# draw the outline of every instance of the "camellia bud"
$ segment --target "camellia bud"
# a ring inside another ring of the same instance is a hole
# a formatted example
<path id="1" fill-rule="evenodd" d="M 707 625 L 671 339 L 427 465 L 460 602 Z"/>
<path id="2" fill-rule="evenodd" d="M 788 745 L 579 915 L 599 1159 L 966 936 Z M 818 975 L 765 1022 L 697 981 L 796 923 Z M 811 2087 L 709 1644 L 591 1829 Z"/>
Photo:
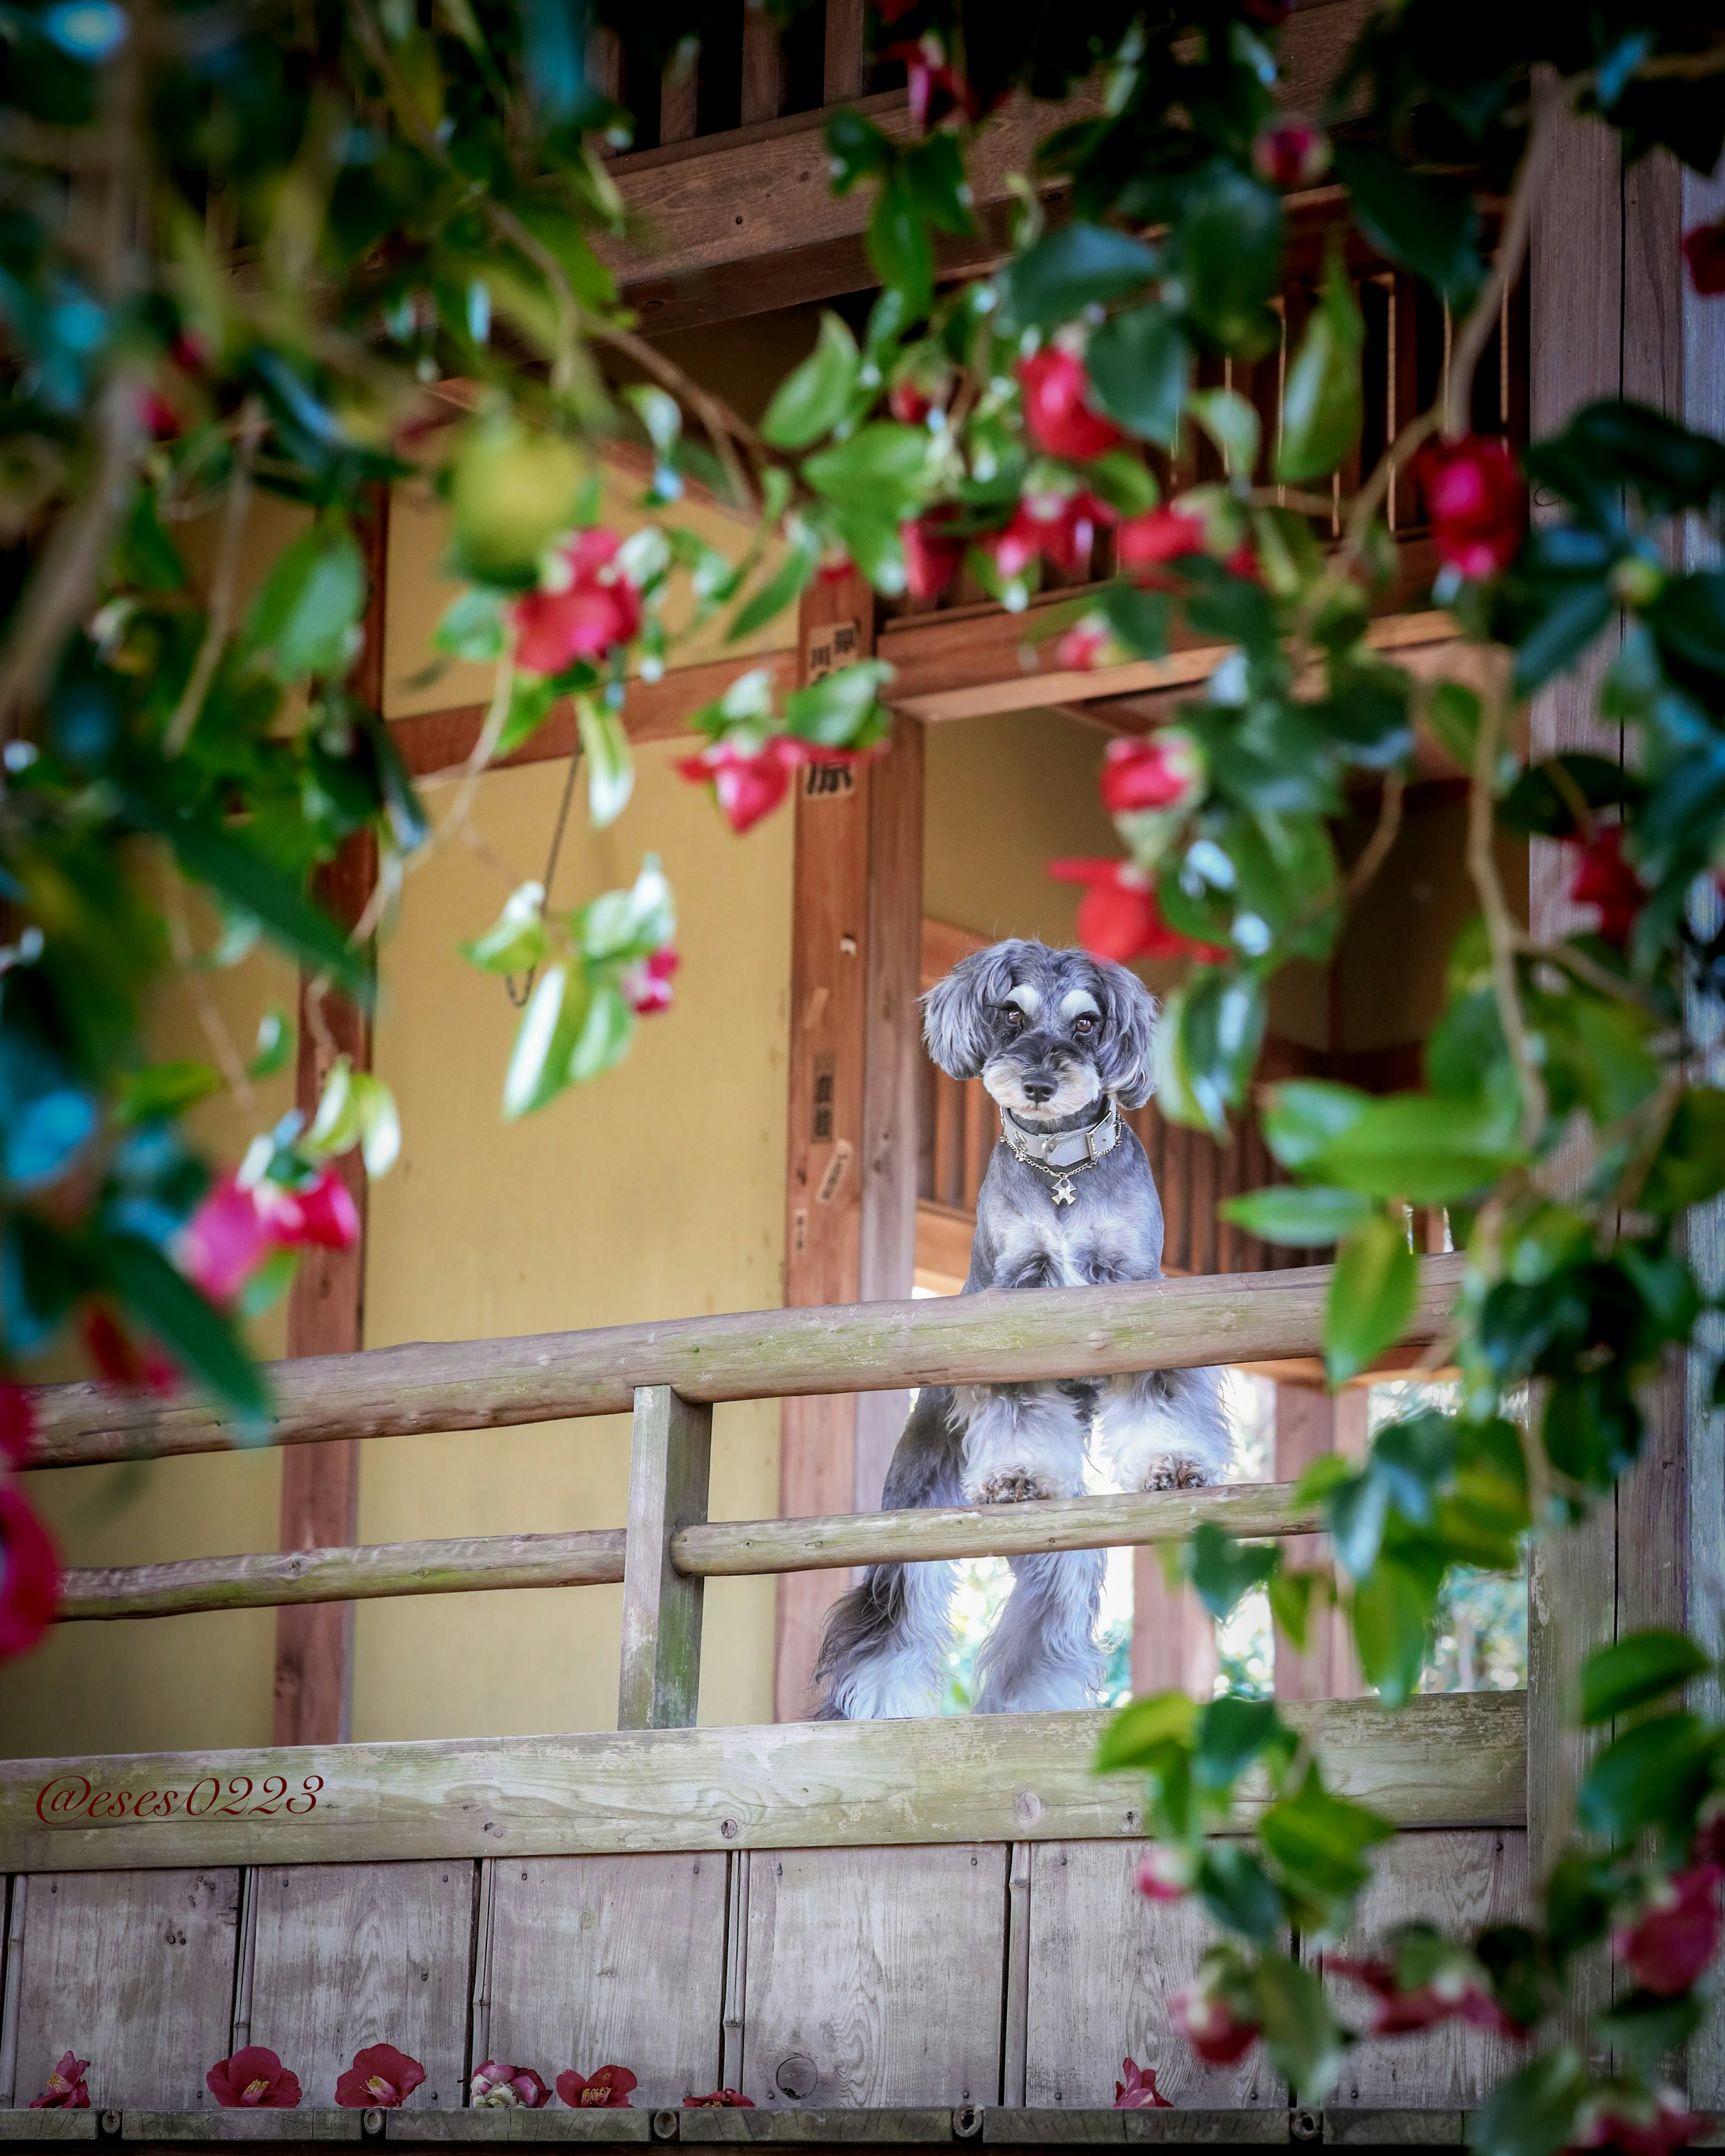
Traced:
<path id="1" fill-rule="evenodd" d="M 1076 352 L 1058 344 L 1048 346 L 1020 362 L 1017 372 L 1022 391 L 1025 425 L 1034 444 L 1048 456 L 1083 463 L 1101 456 L 1124 439 L 1120 429 L 1090 406 L 1090 381 L 1083 357 Z"/>
<path id="2" fill-rule="evenodd" d="M 1656 603 L 1668 581 L 1668 573 L 1663 565 L 1640 555 L 1622 557 L 1614 566 L 1608 578 L 1610 590 L 1621 604 L 1639 611 Z"/>
<path id="3" fill-rule="evenodd" d="M 1198 1852 L 1173 1845 L 1153 1844 L 1139 1863 L 1135 1878 L 1138 1892 L 1147 1898 L 1158 1901 L 1178 1901 L 1192 1890 L 1197 1871 Z"/>
<path id="4" fill-rule="evenodd" d="M 1108 813 L 1117 815 L 1144 810 L 1179 809 L 1191 806 L 1203 795 L 1206 780 L 1205 763 L 1198 743 L 1184 727 L 1163 727 L 1145 740 L 1116 739 L 1108 745 L 1101 782 L 1101 800 Z"/>
<path id="5" fill-rule="evenodd" d="M 1327 137 L 1321 130 L 1301 122 L 1286 121 L 1266 128 L 1258 136 L 1253 146 L 1253 164 L 1259 175 L 1277 187 L 1290 189 L 1312 186 L 1329 169 L 1332 149 Z"/>

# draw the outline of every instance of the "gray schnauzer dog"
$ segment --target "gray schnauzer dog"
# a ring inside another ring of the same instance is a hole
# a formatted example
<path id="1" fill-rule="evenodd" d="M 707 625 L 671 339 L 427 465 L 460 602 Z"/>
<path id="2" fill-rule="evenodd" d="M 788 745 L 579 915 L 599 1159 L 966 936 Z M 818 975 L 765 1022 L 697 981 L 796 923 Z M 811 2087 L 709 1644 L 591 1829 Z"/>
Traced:
<path id="1" fill-rule="evenodd" d="M 926 998 L 924 1038 L 935 1064 L 957 1081 L 980 1077 L 1001 1111 L 1002 1129 L 979 1194 L 970 1270 L 963 1292 L 1159 1279 L 1163 1212 L 1147 1155 L 1119 1112 L 1148 1098 L 1155 1001 L 1133 974 L 1081 952 L 1013 939 L 967 957 Z M 1207 1485 L 1224 1473 L 1231 1446 L 1218 1370 L 1196 1368 L 1051 1383 L 924 1388 L 894 1450 L 883 1496 L 889 1510 L 1081 1495 L 1092 1437 L 1120 1483 L 1142 1490 Z M 935 1711 L 949 1638 L 952 1563 L 879 1564 L 829 1613 L 816 1670 L 819 1719 L 901 1717 Z M 976 1712 L 1061 1709 L 1095 1704 L 1103 1670 L 1096 1631 L 1105 1558 L 1099 1550 L 1012 1558 L 1014 1584 L 1000 1620 L 978 1658 Z"/>

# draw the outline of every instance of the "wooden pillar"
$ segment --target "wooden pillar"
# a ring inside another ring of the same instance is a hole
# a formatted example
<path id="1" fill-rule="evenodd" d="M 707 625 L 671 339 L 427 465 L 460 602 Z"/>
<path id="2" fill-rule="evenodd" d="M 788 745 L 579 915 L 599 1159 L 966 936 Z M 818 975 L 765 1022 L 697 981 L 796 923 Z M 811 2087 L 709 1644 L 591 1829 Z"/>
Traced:
<path id="1" fill-rule="evenodd" d="M 825 0 L 825 34 L 824 69 L 824 99 L 828 105 L 849 102 L 862 95 L 865 77 L 865 0 Z"/>
<path id="2" fill-rule="evenodd" d="M 786 67 L 778 28 L 762 0 L 745 0 L 742 34 L 740 118 L 744 126 L 776 118 L 783 108 L 786 95 Z"/>
<path id="3" fill-rule="evenodd" d="M 620 1730 L 694 1727 L 697 1714 L 705 1581 L 675 1571 L 671 1558 L 671 1538 L 683 1527 L 706 1522 L 709 1500 L 712 1408 L 687 1402 L 667 1385 L 635 1389 L 626 1552 L 618 1727 Z"/>
<path id="4" fill-rule="evenodd" d="M 1143 1546 L 1133 1550 L 1134 1589 L 1132 1677 L 1134 1696 L 1142 1697 L 1177 1689 L 1202 1701 L 1213 1696 L 1219 1666 L 1214 1624 L 1189 1584 L 1170 1586 L 1163 1568 L 1160 1548 Z"/>
<path id="5" fill-rule="evenodd" d="M 1279 1481 L 1294 1482 L 1317 1458 L 1335 1450 L 1352 1458 L 1363 1458 L 1368 1427 L 1369 1395 L 1366 1387 L 1350 1388 L 1336 1396 L 1301 1386 L 1279 1383 L 1276 1388 L 1275 1479 Z M 1277 1698 L 1301 1700 L 1358 1697 L 1364 1690 L 1348 1622 L 1342 1611 L 1332 1609 L 1314 1609 L 1303 1654 L 1278 1631 L 1275 1644 L 1275 1690 Z M 1289 1545 L 1294 1563 L 1303 1568 L 1329 1558 L 1328 1538 L 1302 1537 Z"/>
<path id="6" fill-rule="evenodd" d="M 350 1733 L 354 1605 L 350 1603 L 283 1607 L 277 1613 L 271 1741 L 279 1745 L 347 1742 Z M 337 1163 L 360 1214 L 361 1235 L 349 1251 L 310 1249 L 303 1254 L 289 1303 L 287 1353 L 291 1357 L 350 1353 L 362 1348 L 367 1194 L 364 1166 L 357 1148 Z M 290 1550 L 352 1545 L 357 1534 L 358 1445 L 351 1441 L 288 1448 L 283 1454 L 280 1547 Z M 357 1070 L 371 1068 L 371 1029 L 368 1015 L 339 993 L 323 994 L 314 1014 L 311 983 L 301 977 L 295 1104 L 310 1120 L 336 1055 L 347 1054 Z M 373 711 L 382 708 L 388 546 L 388 495 L 381 491 L 360 533 L 367 554 L 370 592 L 362 648 L 352 684 L 356 695 Z M 369 831 L 347 842 L 314 883 L 319 903 L 347 927 L 357 922 L 371 895 L 377 871 L 375 841 Z"/>

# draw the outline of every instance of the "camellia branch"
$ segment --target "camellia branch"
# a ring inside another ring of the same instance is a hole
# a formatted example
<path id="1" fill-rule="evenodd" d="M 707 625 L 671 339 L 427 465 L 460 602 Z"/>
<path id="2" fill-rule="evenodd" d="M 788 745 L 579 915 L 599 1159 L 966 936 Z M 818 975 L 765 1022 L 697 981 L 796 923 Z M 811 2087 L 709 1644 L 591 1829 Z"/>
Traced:
<path id="1" fill-rule="evenodd" d="M 1549 1113 L 1547 1089 L 1532 1054 L 1516 977 L 1517 944 L 1522 932 L 1509 908 L 1498 872 L 1494 846 L 1493 783 L 1497 769 L 1502 718 L 1502 701 L 1496 693 L 1483 700 L 1470 788 L 1466 852 L 1467 868 L 1479 896 L 1489 939 L 1494 996 L 1522 1099 L 1522 1143 L 1530 1152 L 1537 1144 Z"/>
<path id="2" fill-rule="evenodd" d="M 264 429 L 264 411 L 255 398 L 249 398 L 242 408 L 233 453 L 233 466 L 224 498 L 219 546 L 204 635 L 184 690 L 164 735 L 163 752 L 170 760 L 181 755 L 191 737 L 230 634 L 241 546 L 250 507 L 254 466 Z"/>

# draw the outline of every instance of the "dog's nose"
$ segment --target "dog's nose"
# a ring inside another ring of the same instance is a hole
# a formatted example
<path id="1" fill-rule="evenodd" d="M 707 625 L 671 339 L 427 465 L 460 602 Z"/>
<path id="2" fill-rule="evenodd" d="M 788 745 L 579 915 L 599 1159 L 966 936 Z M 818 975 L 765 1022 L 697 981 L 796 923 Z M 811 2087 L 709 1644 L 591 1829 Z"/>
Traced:
<path id="1" fill-rule="evenodd" d="M 1043 1081 L 1026 1081 L 1023 1088 L 1026 1098 L 1034 1106 L 1043 1106 L 1051 1098 L 1055 1089 L 1052 1083 Z"/>

